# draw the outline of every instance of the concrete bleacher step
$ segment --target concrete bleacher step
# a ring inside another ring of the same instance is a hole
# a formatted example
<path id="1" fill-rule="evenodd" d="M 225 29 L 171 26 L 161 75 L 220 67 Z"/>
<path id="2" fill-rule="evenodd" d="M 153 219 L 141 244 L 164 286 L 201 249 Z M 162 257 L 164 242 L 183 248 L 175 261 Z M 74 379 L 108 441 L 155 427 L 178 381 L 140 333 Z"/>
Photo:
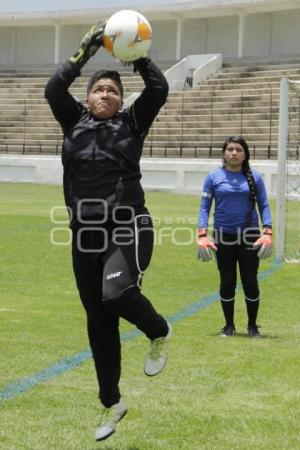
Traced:
<path id="1" fill-rule="evenodd" d="M 219 111 L 214 111 L 213 117 L 207 113 L 211 110 L 207 109 L 202 109 L 199 114 L 192 110 L 188 115 L 186 114 L 182 117 L 181 113 L 173 114 L 173 111 L 166 115 L 160 114 L 158 118 L 154 121 L 154 127 L 158 123 L 173 122 L 177 123 L 186 122 L 192 124 L 192 122 L 197 122 L 195 125 L 196 127 L 198 123 L 205 121 L 211 122 L 212 117 L 214 121 L 222 121 L 222 122 L 230 120 L 234 121 L 241 120 L 241 113 L 239 110 L 238 112 L 230 110 L 226 112 L 224 109 L 219 113 Z M 262 120 L 269 120 L 269 109 L 265 112 L 260 110 L 247 113 L 243 111 L 243 120 L 253 120 L 257 121 Z M 278 118 L 278 112 L 273 112 L 273 118 Z"/>
<path id="2" fill-rule="evenodd" d="M 205 133 L 191 134 L 185 133 L 181 134 L 181 133 L 176 134 L 172 133 L 164 134 L 154 134 L 153 137 L 157 142 L 163 141 L 165 142 L 176 143 L 182 140 L 187 143 L 191 143 L 204 142 L 210 139 L 211 134 L 209 130 Z M 250 130 L 247 133 L 247 141 L 255 142 L 268 141 L 270 136 L 269 132 L 257 134 L 256 130 Z M 231 135 L 240 134 L 240 129 L 226 128 L 227 129 L 217 130 L 213 135 L 213 139 L 219 140 L 219 139 L 224 141 L 224 138 Z M 275 141 L 277 137 L 277 134 L 273 132 L 272 136 Z M 151 140 L 151 137 L 147 138 Z"/>
<path id="3" fill-rule="evenodd" d="M 225 101 L 233 98 L 240 101 L 241 96 L 251 99 L 256 100 L 259 98 L 265 99 L 269 99 L 272 92 L 274 98 L 279 98 L 279 89 L 273 92 L 269 88 L 261 89 L 238 90 L 234 89 L 226 90 L 206 90 L 202 87 L 199 91 L 192 96 L 190 95 L 188 96 L 183 94 L 182 96 L 170 96 L 168 99 L 168 104 L 181 104 L 182 102 L 187 103 L 197 103 L 208 102 L 212 100 L 210 99 Z"/>
<path id="4" fill-rule="evenodd" d="M 224 106 L 222 103 L 218 104 L 214 104 L 212 109 L 208 104 L 205 108 L 198 107 L 193 109 L 183 108 L 185 109 L 177 108 L 170 108 L 171 115 L 177 115 L 181 117 L 182 113 L 187 116 L 191 115 L 200 114 L 209 115 L 213 114 L 213 116 L 216 114 L 227 114 L 231 111 L 242 113 L 248 114 L 255 113 L 258 111 L 263 112 L 269 114 L 270 112 L 270 105 L 266 103 L 265 105 L 259 105 L 259 109 L 257 105 L 253 104 L 252 105 L 248 103 L 242 107 L 241 107 L 240 103 L 236 102 L 232 102 Z M 273 106 L 274 112 L 278 112 L 279 106 L 275 108 L 274 104 Z M 167 111 L 165 114 L 167 115 Z"/>
<path id="5" fill-rule="evenodd" d="M 153 130 L 157 133 L 161 133 L 164 129 L 169 130 L 173 132 L 177 130 L 183 129 L 187 132 L 196 133 L 208 130 L 208 132 L 213 121 L 209 120 L 202 120 L 204 121 L 192 122 L 183 122 L 181 123 L 177 121 L 168 122 L 164 122 L 156 121 L 153 126 Z M 224 127 L 224 124 L 230 123 L 230 126 L 235 129 L 240 128 L 241 124 L 241 120 L 235 120 L 225 121 L 223 120 L 219 121 L 215 119 L 213 122 L 214 128 L 216 130 Z M 257 129 L 257 120 L 248 120 L 243 124 L 245 125 L 246 123 L 247 129 L 255 128 Z M 261 120 L 259 124 L 259 131 L 263 128 L 269 129 L 270 124 L 270 120 Z M 295 124 L 296 127 L 299 124 Z M 1 126 L 1 120 L 0 123 Z"/>
<path id="6" fill-rule="evenodd" d="M 266 95 L 260 94 L 262 95 L 238 95 L 216 96 L 210 96 L 183 101 L 178 101 L 174 102 L 172 101 L 168 102 L 165 108 L 172 109 L 187 108 L 191 109 L 196 108 L 196 109 L 209 107 L 212 103 L 214 108 L 219 106 L 223 108 L 227 106 L 238 106 L 242 104 L 244 107 L 254 105 L 261 106 L 266 105 L 270 105 L 270 102 L 275 105 L 279 105 L 279 96 L 274 96 Z"/>
<path id="7" fill-rule="evenodd" d="M 49 128 L 45 129 L 41 128 L 36 129 L 33 127 L 29 128 L 25 127 L 0 127 L 0 141 L 10 139 L 12 132 L 14 137 L 18 136 L 21 138 L 25 137 L 31 140 L 50 139 L 56 139 L 59 134 L 57 128 Z M 154 128 L 151 134 L 157 140 L 168 140 L 171 142 L 175 141 L 182 136 L 185 141 L 194 140 L 202 140 L 207 138 L 205 137 L 212 134 L 209 128 L 201 128 L 197 133 L 192 129 L 183 129 L 183 130 L 171 128 L 159 129 Z M 262 127 L 258 129 L 255 127 L 249 127 L 245 124 L 242 129 L 244 134 L 245 132 L 249 138 L 258 135 L 256 140 L 261 140 L 264 136 L 268 136 L 272 135 L 275 138 L 277 138 L 278 130 L 277 126 L 272 127 L 271 133 L 269 127 Z M 219 135 L 223 135 L 236 134 L 240 133 L 241 129 L 239 125 L 235 127 L 222 127 L 214 129 L 214 136 Z M 296 126 L 294 131 L 290 131 L 290 136 L 292 137 L 298 133 L 298 127 Z"/>
<path id="8" fill-rule="evenodd" d="M 201 87 L 205 87 L 208 89 L 212 87 L 216 87 L 222 89 L 230 88 L 231 89 L 257 88 L 268 86 L 269 88 L 276 89 L 280 87 L 280 83 L 281 77 L 276 78 L 272 77 L 265 78 L 261 77 L 262 78 L 256 78 L 252 81 L 248 79 L 220 79 L 222 78 L 215 79 L 211 79 L 204 81 L 206 82 L 201 83 Z M 290 77 L 288 78 L 294 81 L 300 81 L 300 73 L 299 75 Z"/>
<path id="9" fill-rule="evenodd" d="M 155 121 L 146 139 L 144 154 L 150 156 L 158 155 L 195 157 L 220 157 L 220 152 L 224 139 L 230 134 L 244 134 L 256 158 L 276 157 L 277 153 L 280 78 L 284 76 L 296 80 L 300 80 L 300 63 L 291 65 L 272 65 L 264 67 L 248 66 L 227 67 L 201 84 L 200 88 L 179 92 L 171 92 L 166 104 Z M 39 74 L 29 70 L 22 76 L 14 71 L 3 73 L 0 69 L 0 151 L 13 151 L 22 153 L 25 147 L 29 152 L 36 153 L 44 152 L 59 153 L 62 140 L 62 133 L 59 126 L 54 119 L 44 96 L 45 86 L 54 68 L 41 70 Z M 299 99 L 291 98 L 289 138 L 296 141 L 300 133 L 299 108 Z M 126 97 L 132 92 L 141 92 L 143 84 L 139 76 L 124 72 L 122 76 Z M 91 72 L 84 74 L 74 82 L 70 89 L 71 93 L 85 102 L 86 96 L 86 85 Z"/>
<path id="10" fill-rule="evenodd" d="M 167 157 L 202 158 L 215 158 L 221 161 L 222 147 L 223 141 L 215 141 L 211 143 L 203 143 L 200 145 L 189 145 L 185 144 L 174 147 L 169 144 L 164 146 L 159 143 L 154 142 L 153 145 L 146 143 L 145 144 L 143 155 L 151 157 Z M 276 152 L 268 151 L 265 146 L 261 147 L 249 145 L 250 149 L 251 158 L 260 159 L 274 159 L 277 157 Z"/>
<path id="11" fill-rule="evenodd" d="M 58 127 L 52 124 L 52 126 L 46 127 L 45 126 L 39 127 L 32 125 L 29 126 L 25 124 L 26 125 L 18 126 L 4 126 L 0 121 L 0 138 L 7 134 L 12 133 L 15 135 L 18 133 L 20 134 L 24 133 L 29 134 L 35 136 L 41 134 L 41 135 L 50 134 L 56 134 L 57 136 L 58 131 Z"/>

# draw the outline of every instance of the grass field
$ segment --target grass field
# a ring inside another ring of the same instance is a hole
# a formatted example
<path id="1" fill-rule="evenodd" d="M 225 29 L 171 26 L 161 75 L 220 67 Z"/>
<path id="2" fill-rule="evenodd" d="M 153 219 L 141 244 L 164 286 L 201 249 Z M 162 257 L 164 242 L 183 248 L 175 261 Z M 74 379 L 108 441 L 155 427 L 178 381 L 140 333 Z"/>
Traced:
<path id="1" fill-rule="evenodd" d="M 100 450 L 247 450 L 251 449 L 282 450 L 300 449 L 299 425 L 300 421 L 300 265 L 276 266 L 271 259 L 261 264 L 261 305 L 259 317 L 263 339 L 251 341 L 246 334 L 246 316 L 242 291 L 238 290 L 236 315 L 237 337 L 225 339 L 218 336 L 223 320 L 217 297 L 218 275 L 214 261 L 206 264 L 196 261 L 194 244 L 188 244 L 197 215 L 199 199 L 193 196 L 152 193 L 147 194 L 147 203 L 157 225 L 157 243 L 151 265 L 144 278 L 144 291 L 159 311 L 173 322 L 174 336 L 171 345 L 169 363 L 160 376 L 150 379 L 143 375 L 143 358 L 149 346 L 146 339 L 131 332 L 132 326 L 122 321 L 123 346 L 123 368 L 121 389 L 129 410 L 114 436 L 102 443 L 94 442 L 94 430 L 99 418 L 96 380 L 92 361 L 89 357 L 69 370 L 68 361 L 78 361 L 79 355 L 88 349 L 84 314 L 79 301 L 73 277 L 68 245 L 51 245 L 50 238 L 52 224 L 49 217 L 51 207 L 64 204 L 60 187 L 28 185 L 0 184 L 0 336 L 1 342 L 0 365 L 0 448 L 4 450 Z M 68 240 L 68 230 L 55 233 L 55 239 Z M 175 240 L 187 245 L 171 245 L 170 232 Z M 63 211 L 57 211 L 57 217 L 65 217 Z"/>

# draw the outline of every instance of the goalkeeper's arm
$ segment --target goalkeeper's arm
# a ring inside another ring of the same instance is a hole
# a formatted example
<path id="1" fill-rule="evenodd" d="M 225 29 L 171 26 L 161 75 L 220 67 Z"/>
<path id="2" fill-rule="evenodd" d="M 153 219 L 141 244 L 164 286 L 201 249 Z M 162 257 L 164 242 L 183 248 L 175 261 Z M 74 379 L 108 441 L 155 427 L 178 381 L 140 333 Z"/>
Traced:
<path id="1" fill-rule="evenodd" d="M 102 44 L 102 39 L 104 26 L 99 24 L 92 27 L 90 31 L 85 35 L 80 44 L 80 48 L 78 50 L 71 58 L 58 68 L 55 74 L 51 77 L 46 86 L 45 92 L 45 96 L 48 101 L 54 116 L 61 126 L 64 132 L 66 132 L 70 126 L 78 121 L 82 111 L 84 109 L 83 105 L 72 96 L 68 91 L 69 87 L 80 74 L 80 70 L 89 59 L 99 48 Z"/>
<path id="2" fill-rule="evenodd" d="M 80 42 L 80 46 L 78 50 L 70 59 L 71 62 L 76 65 L 77 69 L 81 69 L 87 62 L 97 51 L 103 44 L 103 36 L 105 24 L 98 23 L 92 27 L 86 34 Z"/>
<path id="3" fill-rule="evenodd" d="M 139 59 L 133 63 L 135 68 L 139 73 L 143 79 L 145 86 L 141 94 L 130 107 L 129 111 L 134 128 L 141 137 L 145 137 L 151 126 L 153 121 L 161 108 L 165 103 L 167 99 L 169 88 L 167 80 L 161 71 L 153 62 L 150 58 L 145 57 Z"/>

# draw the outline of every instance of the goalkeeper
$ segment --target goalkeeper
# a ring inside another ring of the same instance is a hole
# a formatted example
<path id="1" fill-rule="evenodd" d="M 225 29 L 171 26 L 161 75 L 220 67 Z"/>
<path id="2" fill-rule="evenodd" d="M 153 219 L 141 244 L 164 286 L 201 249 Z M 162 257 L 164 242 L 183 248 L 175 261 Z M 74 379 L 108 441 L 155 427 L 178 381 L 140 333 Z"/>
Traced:
<path id="1" fill-rule="evenodd" d="M 119 317 L 124 318 L 142 331 L 150 341 L 150 350 L 144 361 L 144 373 L 149 376 L 157 375 L 163 368 L 167 359 L 166 344 L 171 335 L 171 325 L 158 314 L 150 302 L 141 292 L 142 276 L 150 262 L 153 245 L 153 231 L 151 218 L 145 206 L 143 190 L 140 183 L 141 174 L 139 163 L 145 137 L 155 117 L 166 101 L 168 93 L 168 85 L 164 76 L 152 61 L 146 57 L 134 62 L 134 67 L 140 74 L 145 84 L 142 93 L 128 109 L 122 110 L 123 98 L 123 89 L 119 73 L 115 71 L 101 70 L 92 75 L 87 87 L 87 105 L 80 104 L 69 92 L 69 87 L 80 74 L 83 67 L 89 59 L 102 46 L 103 26 L 95 25 L 83 39 L 79 50 L 59 68 L 47 83 L 45 94 L 54 115 L 61 126 L 64 134 L 62 153 L 64 194 L 73 234 L 72 253 L 74 272 L 81 300 L 86 311 L 88 334 L 98 380 L 102 414 L 100 423 L 96 430 L 96 440 L 104 440 L 114 433 L 117 423 L 127 412 L 127 406 L 122 402 L 119 386 L 121 370 L 121 356 L 119 326 Z"/>
<path id="2" fill-rule="evenodd" d="M 261 337 L 256 322 L 259 307 L 260 295 L 257 277 L 260 258 L 266 258 L 271 255 L 272 247 L 272 223 L 269 205 L 263 180 L 259 173 L 249 167 L 250 153 L 246 142 L 241 136 L 232 136 L 227 139 L 223 146 L 223 167 L 211 172 L 204 181 L 201 205 L 199 214 L 198 249 L 199 258 L 204 261 L 210 260 L 214 252 L 220 275 L 220 298 L 225 321 L 225 325 L 221 332 L 222 337 L 233 336 L 236 332 L 234 318 L 235 293 L 237 278 L 237 265 L 238 265 L 246 302 L 248 321 L 247 331 L 249 336 L 256 338 Z M 213 240 L 207 238 L 207 231 L 210 212 L 213 200 L 215 201 Z M 262 236 L 258 227 L 258 215 L 256 211 L 257 204 L 263 228 Z"/>

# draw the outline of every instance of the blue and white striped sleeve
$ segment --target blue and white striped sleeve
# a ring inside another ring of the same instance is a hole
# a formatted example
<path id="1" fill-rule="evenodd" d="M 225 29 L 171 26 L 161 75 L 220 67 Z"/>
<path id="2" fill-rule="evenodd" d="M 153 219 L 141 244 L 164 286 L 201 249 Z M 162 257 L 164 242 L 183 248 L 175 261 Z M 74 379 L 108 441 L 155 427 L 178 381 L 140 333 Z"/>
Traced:
<path id="1" fill-rule="evenodd" d="M 213 186 L 212 180 L 209 173 L 204 182 L 203 188 L 201 196 L 201 204 L 199 212 L 198 223 L 199 228 L 203 228 L 207 229 L 208 227 L 209 217 L 213 199 L 214 195 Z"/>

